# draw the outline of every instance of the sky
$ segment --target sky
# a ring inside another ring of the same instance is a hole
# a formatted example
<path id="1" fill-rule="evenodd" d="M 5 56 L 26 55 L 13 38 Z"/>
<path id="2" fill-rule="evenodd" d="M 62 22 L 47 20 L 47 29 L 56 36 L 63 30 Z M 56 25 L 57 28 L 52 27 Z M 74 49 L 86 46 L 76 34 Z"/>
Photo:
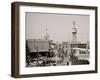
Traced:
<path id="1" fill-rule="evenodd" d="M 66 14 L 56 14 L 44 13 L 40 13 L 28 12 L 26 13 L 25 14 L 25 19 L 26 17 L 25 21 L 26 19 L 25 23 L 26 27 L 25 25 L 25 31 L 26 39 L 43 39 L 46 34 L 46 28 L 48 29 L 49 39 L 55 41 L 59 42 L 66 41 L 72 41 L 72 30 L 73 32 L 72 28 L 74 27 L 73 25 L 73 21 L 75 21 L 75 26 L 77 29 L 77 41 L 82 42 L 90 41 L 89 40 L 89 29 L 90 19 L 89 21 L 90 16 L 88 15 L 82 15 Z"/>

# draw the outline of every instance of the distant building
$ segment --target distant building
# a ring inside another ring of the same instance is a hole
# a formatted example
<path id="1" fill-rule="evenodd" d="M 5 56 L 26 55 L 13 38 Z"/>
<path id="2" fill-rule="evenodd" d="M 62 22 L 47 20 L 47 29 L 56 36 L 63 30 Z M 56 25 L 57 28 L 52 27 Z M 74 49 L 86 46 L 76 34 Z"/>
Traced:
<path id="1" fill-rule="evenodd" d="M 71 44 L 71 47 L 74 48 L 74 47 L 79 48 L 85 48 L 86 50 L 87 46 L 87 43 L 79 43 L 75 44 Z M 89 46 L 88 44 L 88 48 L 89 50 Z"/>
<path id="2" fill-rule="evenodd" d="M 78 42 L 80 43 L 76 42 L 78 43 L 70 43 L 71 48 L 85 48 L 86 50 L 87 46 L 89 50 L 89 43 L 82 43 Z M 62 45 L 67 48 L 68 42 L 63 42 Z"/>
<path id="3" fill-rule="evenodd" d="M 40 39 L 29 39 L 26 41 L 29 48 L 30 52 L 48 52 L 49 50 L 49 41 L 48 40 Z"/>

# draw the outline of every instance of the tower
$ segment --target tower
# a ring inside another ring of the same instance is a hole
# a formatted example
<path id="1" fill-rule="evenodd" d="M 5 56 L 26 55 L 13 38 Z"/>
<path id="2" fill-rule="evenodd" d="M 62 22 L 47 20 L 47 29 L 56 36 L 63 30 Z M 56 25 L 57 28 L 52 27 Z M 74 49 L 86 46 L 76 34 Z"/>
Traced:
<path id="1" fill-rule="evenodd" d="M 73 29 L 72 34 L 72 43 L 75 44 L 77 43 L 77 28 L 75 27 L 76 25 L 75 21 L 73 21 L 73 26 L 72 31 Z"/>
<path id="2" fill-rule="evenodd" d="M 46 33 L 44 37 L 45 40 L 49 40 L 48 28 L 46 28 Z"/>

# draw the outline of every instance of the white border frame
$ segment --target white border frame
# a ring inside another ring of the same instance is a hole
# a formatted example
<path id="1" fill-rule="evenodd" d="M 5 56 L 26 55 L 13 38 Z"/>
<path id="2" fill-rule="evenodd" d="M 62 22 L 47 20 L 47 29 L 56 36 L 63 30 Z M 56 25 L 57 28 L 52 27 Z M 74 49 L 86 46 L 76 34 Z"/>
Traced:
<path id="1" fill-rule="evenodd" d="M 86 71 L 95 70 L 95 43 L 92 42 L 95 42 L 95 33 L 94 35 L 95 31 L 95 10 L 81 9 L 65 8 L 56 8 L 52 7 L 54 8 L 50 7 L 41 7 L 33 6 L 35 7 L 31 6 L 20 6 L 19 8 L 20 12 L 19 10 L 20 14 L 19 12 L 20 15 L 19 18 L 20 23 L 19 26 L 20 33 L 19 37 L 20 35 L 19 40 L 20 38 L 19 43 L 20 41 L 19 46 L 19 67 L 20 71 L 19 69 L 19 74 L 33 74 L 48 73 L 63 72 L 67 72 L 82 71 Z M 90 15 L 90 64 L 88 65 L 78 65 L 64 66 L 48 67 L 36 67 L 26 68 L 25 65 L 25 50 L 26 52 L 25 45 L 25 12 L 39 12 L 43 13 L 41 12 L 45 13 L 43 12 L 48 13 L 55 13 L 70 14 L 77 14 Z"/>

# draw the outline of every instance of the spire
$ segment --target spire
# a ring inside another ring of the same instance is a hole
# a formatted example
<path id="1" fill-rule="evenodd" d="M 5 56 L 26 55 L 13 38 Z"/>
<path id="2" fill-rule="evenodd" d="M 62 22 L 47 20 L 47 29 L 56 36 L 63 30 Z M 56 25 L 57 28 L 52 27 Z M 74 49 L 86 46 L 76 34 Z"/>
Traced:
<path id="1" fill-rule="evenodd" d="M 46 27 L 45 31 L 46 31 L 45 37 L 44 35 L 45 40 L 49 40 L 48 28 Z"/>

